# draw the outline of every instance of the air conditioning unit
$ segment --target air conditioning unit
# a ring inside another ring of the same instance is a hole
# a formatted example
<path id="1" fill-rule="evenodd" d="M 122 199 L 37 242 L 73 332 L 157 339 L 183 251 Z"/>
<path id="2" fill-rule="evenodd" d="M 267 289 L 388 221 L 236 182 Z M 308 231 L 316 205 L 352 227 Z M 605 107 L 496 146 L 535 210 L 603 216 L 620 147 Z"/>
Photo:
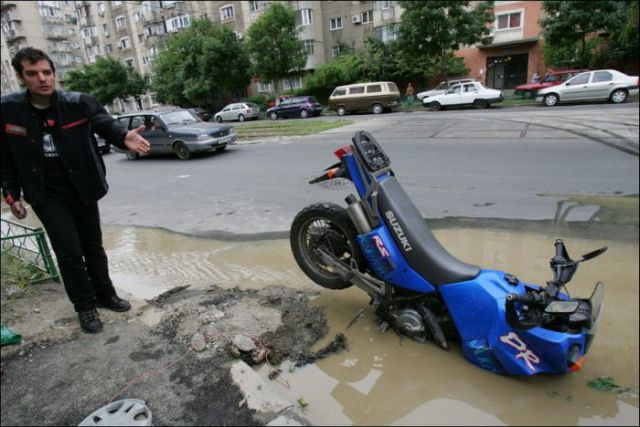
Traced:
<path id="1" fill-rule="evenodd" d="M 360 15 L 352 15 L 352 23 L 355 24 L 359 24 L 361 23 L 361 19 Z"/>

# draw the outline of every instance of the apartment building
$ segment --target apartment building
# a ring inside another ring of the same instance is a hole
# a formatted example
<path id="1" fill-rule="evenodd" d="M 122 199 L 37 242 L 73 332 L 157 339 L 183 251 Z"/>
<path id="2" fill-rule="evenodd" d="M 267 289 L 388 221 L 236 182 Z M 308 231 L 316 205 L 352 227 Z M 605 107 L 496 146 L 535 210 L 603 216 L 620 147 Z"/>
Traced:
<path id="1" fill-rule="evenodd" d="M 2 28 L 0 42 L 2 51 L 1 74 L 1 92 L 5 93 L 20 90 L 19 82 L 10 63 L 12 57 L 21 47 L 32 46 L 47 51 L 55 63 L 57 75 L 61 78 L 70 70 L 83 64 L 77 29 L 77 21 L 73 2 L 65 1 L 1 1 L 0 6 L 1 22 Z"/>
<path id="2" fill-rule="evenodd" d="M 245 37 L 248 29 L 269 7 L 271 1 L 117 1 L 96 0 L 88 1 L 2 1 L 2 93 L 20 89 L 9 61 L 11 55 L 23 46 L 31 45 L 49 52 L 56 63 L 60 82 L 68 70 L 84 63 L 92 63 L 100 56 L 110 55 L 145 75 L 149 74 L 162 42 L 172 35 L 189 27 L 194 20 L 204 18 L 228 27 L 240 38 Z M 241 96 L 275 93 L 302 87 L 304 75 L 346 50 L 360 50 L 369 36 L 384 41 L 395 40 L 402 10 L 397 1 L 323 1 L 299 0 L 282 2 L 295 10 L 299 38 L 303 41 L 307 56 L 305 70 L 299 75 L 273 82 L 261 81 L 257 75 Z M 491 43 L 462 48 L 455 54 L 463 58 L 470 75 L 495 88 L 508 89 L 527 81 L 534 72 L 544 75 L 539 20 L 542 13 L 541 1 L 496 1 Z M 126 103 L 118 102 L 110 108 L 115 112 L 134 110 L 138 107 L 133 101 Z M 143 97 L 143 108 L 149 108 L 155 104 L 152 94 Z"/>
<path id="3" fill-rule="evenodd" d="M 500 89 L 513 89 L 518 85 L 530 81 L 532 75 L 536 72 L 543 76 L 546 71 L 542 51 L 544 41 L 541 35 L 541 29 L 539 21 L 543 13 L 541 1 L 494 1 L 495 20 L 492 26 L 491 39 L 490 44 L 463 48 L 456 52 L 456 56 L 462 57 L 465 65 L 469 70 L 469 76 L 485 83 L 489 87 Z"/>

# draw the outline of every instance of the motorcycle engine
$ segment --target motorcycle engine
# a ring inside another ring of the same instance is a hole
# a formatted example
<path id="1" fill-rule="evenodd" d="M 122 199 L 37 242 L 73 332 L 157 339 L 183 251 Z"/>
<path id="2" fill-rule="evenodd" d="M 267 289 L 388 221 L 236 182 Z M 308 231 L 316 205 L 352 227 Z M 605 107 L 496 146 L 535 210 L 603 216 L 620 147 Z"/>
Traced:
<path id="1" fill-rule="evenodd" d="M 394 328 L 402 334 L 422 343 L 426 342 L 427 335 L 423 319 L 421 315 L 415 309 L 409 308 L 404 309 L 398 309 L 389 311 L 388 315 L 392 319 Z"/>

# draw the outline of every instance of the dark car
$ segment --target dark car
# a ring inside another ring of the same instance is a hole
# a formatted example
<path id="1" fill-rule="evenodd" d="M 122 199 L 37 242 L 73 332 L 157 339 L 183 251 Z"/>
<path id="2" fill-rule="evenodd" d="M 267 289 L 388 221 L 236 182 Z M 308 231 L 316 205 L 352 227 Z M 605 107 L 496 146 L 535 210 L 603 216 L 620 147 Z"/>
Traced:
<path id="1" fill-rule="evenodd" d="M 210 121 L 212 114 L 202 108 L 189 108 L 188 110 L 195 114 L 198 117 L 203 121 L 208 122 L 206 121 Z"/>
<path id="2" fill-rule="evenodd" d="M 296 96 L 282 100 L 277 106 L 272 107 L 267 110 L 267 115 L 270 119 L 275 120 L 280 117 L 284 118 L 291 117 L 297 117 L 306 118 L 312 116 L 317 116 L 321 115 L 323 107 L 313 96 Z"/>
<path id="3" fill-rule="evenodd" d="M 118 121 L 131 130 L 142 126 L 146 128 L 140 133 L 151 145 L 150 154 L 174 153 L 181 159 L 185 160 L 190 159 L 193 153 L 215 151 L 223 151 L 227 145 L 235 143 L 237 136 L 236 130 L 230 126 L 203 122 L 187 109 L 170 109 L 163 111 L 142 111 L 119 116 Z M 139 154 L 127 150 L 127 158 L 131 160 L 139 159 Z"/>

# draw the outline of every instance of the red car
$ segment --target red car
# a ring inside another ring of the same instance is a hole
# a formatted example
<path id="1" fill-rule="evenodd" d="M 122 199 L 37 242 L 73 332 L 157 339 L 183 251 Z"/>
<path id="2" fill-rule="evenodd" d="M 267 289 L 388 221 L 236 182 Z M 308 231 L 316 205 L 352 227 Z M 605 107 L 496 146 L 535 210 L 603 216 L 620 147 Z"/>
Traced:
<path id="1" fill-rule="evenodd" d="M 531 99 L 535 99 L 537 91 L 544 88 L 561 84 L 575 75 L 589 70 L 572 69 L 568 70 L 557 71 L 546 75 L 540 82 L 523 84 L 516 87 L 513 94 L 525 98 L 526 98 L 528 94 Z"/>

